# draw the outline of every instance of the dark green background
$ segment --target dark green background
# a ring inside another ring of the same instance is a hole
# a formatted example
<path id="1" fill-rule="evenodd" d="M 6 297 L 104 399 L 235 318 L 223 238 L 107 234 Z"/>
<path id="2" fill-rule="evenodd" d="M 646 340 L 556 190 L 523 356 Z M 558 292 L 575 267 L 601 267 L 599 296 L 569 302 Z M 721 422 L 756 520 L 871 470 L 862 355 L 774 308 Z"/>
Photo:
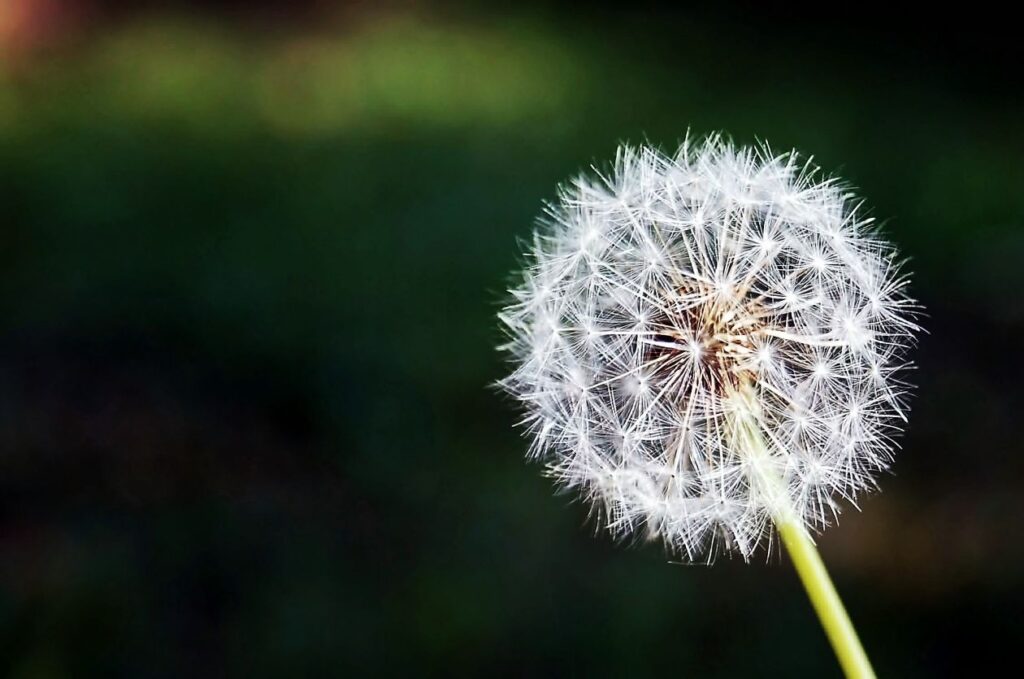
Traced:
<path id="1" fill-rule="evenodd" d="M 748 565 L 725 557 L 711 568 L 674 565 L 657 545 L 615 545 L 524 459 L 513 406 L 487 386 L 503 374 L 494 315 L 532 220 L 559 180 L 612 155 L 619 139 L 673 145 L 685 134 L 725 130 L 743 144 L 766 138 L 779 151 L 796 147 L 857 186 L 915 271 L 913 291 L 929 309 L 913 379 L 920 387 L 893 474 L 819 542 L 882 676 L 964 676 L 1016 657 L 1024 592 L 1021 339 L 1024 334 L 1024 127 L 1013 37 L 975 38 L 954 20 L 938 33 L 912 23 L 863 26 L 738 10 L 638 13 L 532 5 L 501 14 L 464 6 L 312 6 L 152 3 L 142 12 L 117 3 L 51 1 L 0 30 L 0 673 L 14 677 L 339 676 L 345 675 L 838 676 L 835 660 L 787 561 L 776 553 Z"/>

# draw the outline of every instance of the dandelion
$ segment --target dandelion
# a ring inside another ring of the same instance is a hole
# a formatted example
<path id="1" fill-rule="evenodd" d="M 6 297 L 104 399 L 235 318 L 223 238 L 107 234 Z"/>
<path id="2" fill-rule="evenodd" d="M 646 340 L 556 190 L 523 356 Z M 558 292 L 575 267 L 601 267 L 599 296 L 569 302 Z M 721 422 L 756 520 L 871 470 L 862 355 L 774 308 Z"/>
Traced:
<path id="1" fill-rule="evenodd" d="M 620 147 L 610 172 L 581 176 L 561 188 L 557 201 L 548 206 L 529 249 L 525 270 L 500 316 L 514 370 L 501 385 L 523 404 L 531 457 L 540 459 L 557 483 L 589 500 L 613 535 L 657 538 L 684 560 L 709 562 L 717 553 L 734 553 L 746 560 L 771 543 L 776 529 L 789 551 L 848 675 L 871 676 L 871 668 L 809 536 L 833 522 L 844 500 L 853 503 L 891 463 L 897 434 L 906 418 L 905 352 L 913 342 L 918 307 L 905 291 L 907 281 L 894 249 L 881 237 L 849 189 L 794 153 L 773 155 L 767 147 L 747 149 L 715 136 L 699 142 L 685 141 L 673 156 L 649 147 Z"/>

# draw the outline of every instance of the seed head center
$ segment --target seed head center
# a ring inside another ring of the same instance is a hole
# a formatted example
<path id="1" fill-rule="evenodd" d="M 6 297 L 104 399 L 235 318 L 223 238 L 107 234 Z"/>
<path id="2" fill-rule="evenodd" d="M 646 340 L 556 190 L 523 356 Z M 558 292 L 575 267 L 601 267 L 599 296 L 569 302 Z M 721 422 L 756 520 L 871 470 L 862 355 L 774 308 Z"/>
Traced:
<path id="1" fill-rule="evenodd" d="M 713 294 L 695 285 L 689 285 L 680 289 L 655 320 L 656 341 L 652 343 L 657 350 L 652 352 L 651 359 L 671 354 L 672 360 L 663 361 L 665 371 L 677 369 L 680 361 L 690 361 L 697 376 L 709 388 L 721 394 L 753 378 L 750 359 L 756 350 L 755 338 L 765 329 L 758 302 L 740 294 Z"/>

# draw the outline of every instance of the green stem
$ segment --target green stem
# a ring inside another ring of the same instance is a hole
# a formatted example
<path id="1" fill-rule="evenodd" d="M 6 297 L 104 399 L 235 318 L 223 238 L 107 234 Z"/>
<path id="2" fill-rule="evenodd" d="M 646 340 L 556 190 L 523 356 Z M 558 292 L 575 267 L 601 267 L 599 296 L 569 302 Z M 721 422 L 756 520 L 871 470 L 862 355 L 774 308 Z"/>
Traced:
<path id="1" fill-rule="evenodd" d="M 749 383 L 744 385 L 733 395 L 734 417 L 732 434 L 735 444 L 746 457 L 753 492 L 759 495 L 766 505 L 773 508 L 772 517 L 846 677 L 850 679 L 875 679 L 875 674 L 849 617 L 802 519 L 792 505 L 786 485 L 783 480 L 781 459 L 772 455 L 763 438 L 758 402 Z"/>
<path id="2" fill-rule="evenodd" d="M 837 657 L 846 677 L 861 679 L 874 679 L 875 675 L 861 642 L 818 552 L 802 523 L 795 520 L 775 520 L 778 530 Z"/>

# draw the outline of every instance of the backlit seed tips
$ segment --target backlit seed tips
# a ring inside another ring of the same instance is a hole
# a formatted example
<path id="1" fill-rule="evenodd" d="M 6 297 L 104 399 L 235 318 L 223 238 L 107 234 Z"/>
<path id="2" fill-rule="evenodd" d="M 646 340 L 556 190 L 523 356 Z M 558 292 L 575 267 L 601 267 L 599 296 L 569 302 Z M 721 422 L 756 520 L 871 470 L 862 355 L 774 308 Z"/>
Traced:
<path id="1" fill-rule="evenodd" d="M 583 176 L 562 188 L 535 235 L 524 272 L 501 316 L 514 369 L 501 385 L 524 404 L 532 456 L 540 457 L 560 484 L 583 493 L 604 514 L 609 529 L 621 536 L 642 529 L 691 561 L 730 549 L 748 558 L 769 533 L 772 520 L 797 517 L 808 527 L 823 528 L 839 510 L 838 501 L 873 486 L 873 474 L 888 467 L 905 410 L 906 385 L 898 379 L 915 331 L 916 304 L 904 294 L 905 280 L 892 247 L 878 237 L 859 211 L 859 204 L 840 182 L 815 178 L 818 170 L 792 153 L 776 157 L 713 137 L 699 144 L 685 143 L 673 157 L 648 147 L 621 147 L 609 175 Z"/>

